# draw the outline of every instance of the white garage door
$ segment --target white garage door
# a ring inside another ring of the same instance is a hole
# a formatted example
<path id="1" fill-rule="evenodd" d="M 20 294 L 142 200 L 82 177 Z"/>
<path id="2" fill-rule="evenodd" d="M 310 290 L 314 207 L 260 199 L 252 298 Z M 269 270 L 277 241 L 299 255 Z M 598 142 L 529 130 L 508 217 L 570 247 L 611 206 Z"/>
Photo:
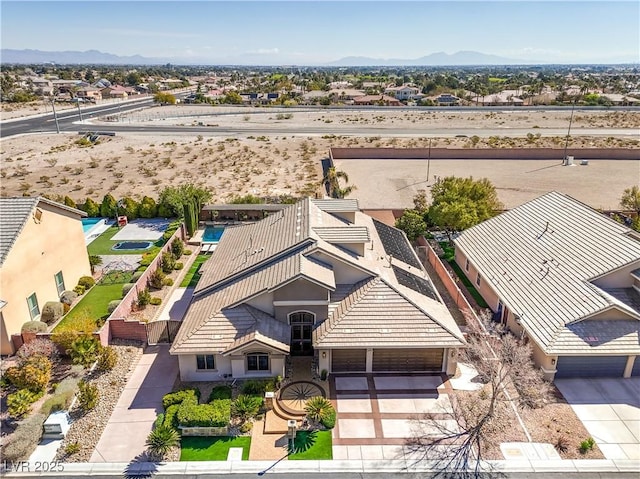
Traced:
<path id="1" fill-rule="evenodd" d="M 438 372 L 442 371 L 443 357 L 443 349 L 376 349 L 373 353 L 373 363 L 372 367 L 374 372 L 378 372 L 391 371 L 396 372 L 405 371 Z"/>

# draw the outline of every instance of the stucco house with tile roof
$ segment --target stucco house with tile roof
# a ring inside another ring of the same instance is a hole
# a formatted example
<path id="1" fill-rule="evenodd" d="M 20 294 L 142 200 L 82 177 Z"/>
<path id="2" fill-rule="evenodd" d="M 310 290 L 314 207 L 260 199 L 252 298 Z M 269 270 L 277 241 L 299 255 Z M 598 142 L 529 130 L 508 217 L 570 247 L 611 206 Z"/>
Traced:
<path id="1" fill-rule="evenodd" d="M 456 368 L 456 349 L 465 345 L 463 336 L 403 233 L 360 212 L 356 200 L 304 199 L 255 223 L 227 228 L 210 260 L 203 264 L 204 269 L 170 353 L 179 357 L 181 380 L 190 381 L 284 375 L 287 355 L 315 355 L 319 371 L 341 372 L 424 371 L 454 373 Z"/>
<path id="2" fill-rule="evenodd" d="M 81 276 L 90 275 L 90 268 L 81 219 L 87 213 L 41 197 L 20 197 L 16 198 L 0 198 L 0 353 L 4 355 L 15 352 L 10 335 L 20 333 L 22 325 L 28 321 L 39 319 L 42 308 L 47 301 L 58 301 L 62 291 L 73 289 Z"/>
<path id="3" fill-rule="evenodd" d="M 543 370 L 547 378 L 612 376 L 617 377 L 640 376 L 640 234 L 566 195 L 556 192 L 551 192 L 471 228 L 455 239 L 456 261 L 494 311 L 494 319 L 503 323 L 516 334 L 529 339 L 533 347 L 535 361 Z"/>

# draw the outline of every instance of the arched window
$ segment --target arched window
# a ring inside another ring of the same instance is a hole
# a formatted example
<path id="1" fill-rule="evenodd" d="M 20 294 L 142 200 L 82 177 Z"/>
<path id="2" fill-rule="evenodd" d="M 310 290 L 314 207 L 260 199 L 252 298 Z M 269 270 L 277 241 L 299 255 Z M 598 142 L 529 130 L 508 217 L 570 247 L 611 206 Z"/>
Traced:
<path id="1" fill-rule="evenodd" d="M 289 322 L 291 325 L 296 324 L 314 324 L 315 320 L 315 315 L 312 313 L 304 311 L 294 312 L 289 314 Z"/>

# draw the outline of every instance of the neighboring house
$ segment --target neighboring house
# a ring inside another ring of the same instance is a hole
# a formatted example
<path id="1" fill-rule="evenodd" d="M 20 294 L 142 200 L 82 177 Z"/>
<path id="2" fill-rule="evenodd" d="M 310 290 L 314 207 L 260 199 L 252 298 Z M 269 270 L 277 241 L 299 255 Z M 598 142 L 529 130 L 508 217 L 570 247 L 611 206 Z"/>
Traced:
<path id="1" fill-rule="evenodd" d="M 617 377 L 640 376 L 640 235 L 574 199 L 561 193 L 551 192 L 471 228 L 465 231 L 455 240 L 456 261 L 484 298 L 494 312 L 494 319 L 501 322 L 517 335 L 531 340 L 535 360 L 547 378 L 606 376 Z"/>
<path id="2" fill-rule="evenodd" d="M 524 100 L 519 96 L 520 92 L 517 90 L 503 90 L 503 91 L 493 94 L 481 97 L 479 103 L 485 106 L 521 106 L 524 104 Z"/>
<path id="3" fill-rule="evenodd" d="M 360 212 L 356 200 L 318 200 L 304 199 L 279 211 L 256 223 L 230 227 L 226 229 L 211 259 L 206 263 L 181 327 L 169 352 L 178 357 L 182 381 L 211 381 L 229 377 L 238 378 L 285 375 L 285 361 L 288 355 L 316 355 L 319 370 L 331 372 L 400 372 L 421 371 L 454 373 L 456 369 L 456 349 L 465 345 L 462 334 L 403 233 Z"/>
<path id="4" fill-rule="evenodd" d="M 460 98 L 452 94 L 448 93 L 443 93 L 435 98 L 434 101 L 438 106 L 451 106 L 458 105 L 460 101 Z"/>
<path id="5" fill-rule="evenodd" d="M 102 94 L 100 88 L 90 87 L 85 87 L 79 89 L 76 93 L 77 97 L 93 102 L 95 102 L 102 99 Z"/>
<path id="6" fill-rule="evenodd" d="M 385 95 L 366 95 L 355 98 L 353 101 L 353 104 L 358 105 L 374 105 L 397 106 L 401 106 L 403 105 L 399 99 Z"/>
<path id="7" fill-rule="evenodd" d="M 130 95 L 134 95 L 139 93 L 135 88 L 131 87 L 127 87 L 120 85 L 112 85 L 101 90 L 101 94 L 103 98 L 116 98 L 125 99 L 129 97 Z"/>
<path id="8" fill-rule="evenodd" d="M 636 105 L 640 104 L 640 100 L 629 96 L 630 95 L 626 95 L 611 93 L 607 93 L 599 95 L 607 99 L 614 105 L 625 106 L 632 105 Z"/>
<path id="9" fill-rule="evenodd" d="M 410 85 L 403 85 L 398 87 L 390 87 L 385 89 L 384 93 L 388 95 L 392 96 L 399 100 L 403 101 L 415 99 L 418 95 L 420 91 L 417 87 Z"/>
<path id="10" fill-rule="evenodd" d="M 14 353 L 10 335 L 19 333 L 24 322 L 38 319 L 43 306 L 47 301 L 57 301 L 63 291 L 73 289 L 81 276 L 90 275 L 90 269 L 81 220 L 86 213 L 43 198 L 0 198 L 0 333 L 1 355 Z"/>
<path id="11" fill-rule="evenodd" d="M 51 80 L 39 77 L 29 77 L 28 81 L 27 83 L 31 85 L 33 93 L 44 96 L 52 96 L 54 91 L 53 84 Z"/>
<path id="12" fill-rule="evenodd" d="M 365 92 L 361 90 L 350 88 L 352 89 L 344 88 L 342 89 L 332 89 L 328 92 L 329 96 L 330 96 L 337 100 L 352 100 L 356 98 L 364 96 Z"/>

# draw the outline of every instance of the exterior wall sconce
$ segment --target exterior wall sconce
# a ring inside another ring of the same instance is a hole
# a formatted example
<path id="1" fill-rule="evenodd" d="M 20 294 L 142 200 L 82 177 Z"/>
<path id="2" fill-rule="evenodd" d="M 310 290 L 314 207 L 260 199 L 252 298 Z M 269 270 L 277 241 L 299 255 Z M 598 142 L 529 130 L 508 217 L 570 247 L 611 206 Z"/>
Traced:
<path id="1" fill-rule="evenodd" d="M 322 359 L 326 359 L 327 353 L 326 355 L 326 351 L 323 351 L 322 354 Z"/>
<path id="2" fill-rule="evenodd" d="M 552 359 L 551 362 L 552 365 L 555 365 L 556 363 L 556 359 Z"/>

